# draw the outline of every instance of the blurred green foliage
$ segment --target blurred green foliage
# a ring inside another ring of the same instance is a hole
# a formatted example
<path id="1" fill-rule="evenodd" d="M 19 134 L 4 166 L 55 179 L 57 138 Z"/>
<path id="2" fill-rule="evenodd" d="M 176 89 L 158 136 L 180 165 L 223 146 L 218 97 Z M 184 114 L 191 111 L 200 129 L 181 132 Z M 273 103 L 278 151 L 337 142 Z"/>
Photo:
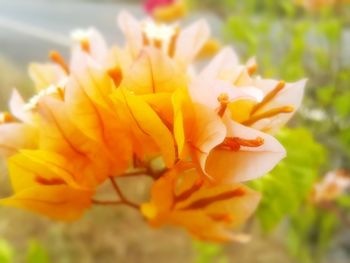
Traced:
<path id="1" fill-rule="evenodd" d="M 49 263 L 51 262 L 49 258 L 48 254 L 45 248 L 36 240 L 31 240 L 28 244 L 28 245 L 25 258 L 25 262 L 28 263 Z M 23 253 L 17 254 L 16 253 L 16 252 L 12 246 L 6 240 L 2 239 L 0 239 L 0 263 L 11 263 L 20 262 L 18 256 L 19 255 Z"/>
<path id="2" fill-rule="evenodd" d="M 14 252 L 12 248 L 8 243 L 6 240 L 0 239 L 0 262 L 3 263 L 12 263 L 13 261 L 14 256 Z"/>
<path id="3" fill-rule="evenodd" d="M 283 144 L 287 152 L 287 157 L 281 162 L 277 166 L 271 173 L 251 183 L 252 187 L 262 193 L 262 200 L 257 213 L 257 217 L 261 223 L 262 227 L 265 231 L 271 231 L 287 215 L 293 215 L 299 212 L 301 205 L 307 203 L 309 195 L 313 185 L 321 172 L 320 168 L 324 165 L 326 158 L 326 152 L 324 148 L 314 140 L 311 134 L 308 130 L 301 128 L 296 129 L 283 129 L 278 136 L 279 141 Z"/>
<path id="4" fill-rule="evenodd" d="M 50 263 L 49 257 L 46 250 L 38 241 L 34 240 L 31 240 L 29 244 L 27 254 L 27 263 Z"/>
<path id="5" fill-rule="evenodd" d="M 227 257 L 224 252 L 224 250 L 222 246 L 217 244 L 202 242 L 193 240 L 193 245 L 196 255 L 196 257 L 194 263 L 228 263 L 229 261 Z"/>

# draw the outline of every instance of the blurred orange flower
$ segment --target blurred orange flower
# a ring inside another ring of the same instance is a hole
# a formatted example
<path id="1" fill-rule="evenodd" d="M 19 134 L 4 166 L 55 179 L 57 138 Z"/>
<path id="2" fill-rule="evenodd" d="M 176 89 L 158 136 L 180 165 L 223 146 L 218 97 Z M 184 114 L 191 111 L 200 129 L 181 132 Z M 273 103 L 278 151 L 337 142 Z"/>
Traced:
<path id="1" fill-rule="evenodd" d="M 205 183 L 195 169 L 179 163 L 176 167 L 168 172 L 162 177 L 154 183 L 151 192 L 151 201 L 142 205 L 141 210 L 143 214 L 149 221 L 152 226 L 157 227 L 167 224 L 181 226 L 187 229 L 190 234 L 200 239 L 220 242 L 233 240 L 240 241 L 244 241 L 248 239 L 240 234 L 235 235 L 231 232 L 231 228 L 239 226 L 250 217 L 260 200 L 260 194 L 241 184 L 230 184 L 214 186 Z"/>
<path id="2" fill-rule="evenodd" d="M 328 172 L 323 179 L 323 180 L 315 184 L 312 194 L 312 200 L 317 203 L 327 202 L 335 200 L 346 192 L 350 187 L 350 175 L 347 171 L 340 169 Z"/>
<path id="3" fill-rule="evenodd" d="M 185 0 L 148 0 L 144 2 L 144 8 L 146 12 L 153 16 L 154 19 L 158 21 L 167 22 L 171 22 L 171 21 L 179 19 L 183 17 L 187 14 L 188 10 L 187 5 Z"/>

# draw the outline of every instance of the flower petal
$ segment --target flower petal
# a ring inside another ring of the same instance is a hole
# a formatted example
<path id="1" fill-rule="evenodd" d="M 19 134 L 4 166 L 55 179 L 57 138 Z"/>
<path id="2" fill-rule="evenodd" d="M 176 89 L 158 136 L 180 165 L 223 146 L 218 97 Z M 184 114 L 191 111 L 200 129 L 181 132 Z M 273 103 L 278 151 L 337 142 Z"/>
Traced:
<path id="1" fill-rule="evenodd" d="M 237 137 L 245 139 L 251 139 L 262 138 L 264 141 L 263 145 L 258 147 L 243 147 L 238 151 L 234 151 L 222 149 L 216 149 L 211 152 L 207 160 L 206 167 L 207 172 L 217 183 L 226 182 L 241 182 L 251 180 L 259 177 L 269 172 L 286 154 L 285 150 L 281 144 L 273 137 L 269 135 L 248 127 L 246 127 L 235 122 L 228 120 L 226 124 L 228 130 L 227 137 Z"/>
<path id="2" fill-rule="evenodd" d="M 127 45 L 127 47 L 130 51 L 133 57 L 136 58 L 139 54 L 139 53 L 142 48 L 143 44 L 142 33 L 142 29 L 140 23 L 131 15 L 127 12 L 124 11 L 119 14 L 118 19 L 118 24 L 120 28 L 125 36 Z"/>
<path id="3" fill-rule="evenodd" d="M 75 220 L 81 217 L 85 210 L 91 206 L 91 199 L 93 192 L 89 190 L 79 189 L 74 188 L 64 185 L 58 185 L 56 186 L 42 186 L 30 188 L 20 192 L 11 197 L 0 200 L 0 205 L 10 206 L 24 209 L 45 215 L 51 218 L 58 220 L 70 221 Z"/>
<path id="4" fill-rule="evenodd" d="M 177 40 L 175 52 L 174 57 L 177 62 L 184 66 L 191 62 L 201 50 L 204 45 L 208 40 L 210 36 L 210 30 L 208 25 L 205 20 L 201 20 L 194 23 L 182 31 L 180 33 Z"/>
<path id="5" fill-rule="evenodd" d="M 16 153 L 20 149 L 30 149 L 38 147 L 38 130 L 30 125 L 18 123 L 9 123 L 0 125 L 0 156 L 7 158 Z"/>

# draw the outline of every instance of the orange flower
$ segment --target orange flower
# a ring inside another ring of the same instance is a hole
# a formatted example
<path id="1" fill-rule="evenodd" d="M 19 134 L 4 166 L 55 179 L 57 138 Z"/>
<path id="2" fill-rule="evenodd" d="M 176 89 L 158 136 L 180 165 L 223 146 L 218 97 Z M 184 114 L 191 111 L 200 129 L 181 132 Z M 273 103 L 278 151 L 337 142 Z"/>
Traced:
<path id="1" fill-rule="evenodd" d="M 208 41 L 209 29 L 205 21 L 200 21 L 183 30 L 174 25 L 169 27 L 149 21 L 140 22 L 123 12 L 119 17 L 118 22 L 126 38 L 126 48 L 115 47 L 108 48 L 101 35 L 94 29 L 75 32 L 71 59 L 69 63 L 57 52 L 49 53 L 53 64 L 33 64 L 30 68 L 30 74 L 38 91 L 26 104 L 15 92 L 10 103 L 11 114 L 3 113 L 0 117 L 0 153 L 10 157 L 8 161 L 14 196 L 0 200 L 1 204 L 23 208 L 46 215 L 54 219 L 71 220 L 79 218 L 92 204 L 125 205 L 139 210 L 139 206 L 126 198 L 117 184 L 119 177 L 147 174 L 156 180 L 152 188 L 150 202 L 142 205 L 141 211 L 153 226 L 169 224 L 181 226 L 198 238 L 216 241 L 241 240 L 241 236 L 232 234 L 229 230 L 243 223 L 254 211 L 259 201 L 259 194 L 239 183 L 265 175 L 285 156 L 285 150 L 277 140 L 262 131 L 272 131 L 285 123 L 300 104 L 305 81 L 290 84 L 251 76 L 257 67 L 253 60 L 241 66 L 234 51 L 226 47 L 200 74 L 195 74 L 192 65 Z M 120 200 L 108 201 L 92 199 L 96 189 L 108 178 L 111 182 Z"/>
<path id="2" fill-rule="evenodd" d="M 187 229 L 189 233 L 199 239 L 222 242 L 232 240 L 238 240 L 242 241 L 241 235 L 236 235 L 231 232 L 231 229 L 240 225 L 250 217 L 259 202 L 260 198 L 259 194 L 240 184 L 229 184 L 217 186 L 213 186 L 206 184 L 197 173 L 195 169 L 178 164 L 175 168 L 169 171 L 153 184 L 151 195 L 151 201 L 142 205 L 141 210 L 143 214 L 149 221 L 152 226 L 157 227 L 167 224 L 181 226 Z"/>
<path id="3" fill-rule="evenodd" d="M 303 7 L 306 9 L 313 11 L 316 11 L 321 9 L 325 7 L 328 7 L 340 4 L 349 3 L 349 0 L 294 0 L 295 4 Z"/>

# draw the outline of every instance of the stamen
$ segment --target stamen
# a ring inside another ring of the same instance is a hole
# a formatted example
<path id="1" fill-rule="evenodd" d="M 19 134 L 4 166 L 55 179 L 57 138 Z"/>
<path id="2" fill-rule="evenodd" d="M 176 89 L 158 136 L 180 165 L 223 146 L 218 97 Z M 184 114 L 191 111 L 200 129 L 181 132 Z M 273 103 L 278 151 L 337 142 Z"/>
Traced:
<path id="1" fill-rule="evenodd" d="M 260 103 L 256 104 L 254 108 L 252 110 L 250 114 L 251 115 L 252 115 L 264 106 L 269 102 L 285 87 L 285 83 L 284 81 L 280 81 L 274 89 L 268 93 Z"/>
<path id="2" fill-rule="evenodd" d="M 258 69 L 258 65 L 256 63 L 251 65 L 247 68 L 247 70 L 249 75 L 253 75 L 257 70 Z"/>
<path id="3" fill-rule="evenodd" d="M 154 47 L 158 48 L 156 49 L 161 49 L 163 44 L 162 40 L 160 39 L 154 39 L 153 43 L 154 41 Z"/>
<path id="4" fill-rule="evenodd" d="M 223 93 L 219 95 L 217 99 L 220 104 L 220 106 L 218 111 L 218 115 L 221 117 L 223 117 L 223 115 L 224 115 L 227 108 L 227 106 L 229 103 L 229 98 L 228 94 L 224 93 Z"/>
<path id="5" fill-rule="evenodd" d="M 143 44 L 145 46 L 149 46 L 150 44 L 149 38 L 148 37 L 146 33 L 144 32 L 142 32 Z"/>
<path id="6" fill-rule="evenodd" d="M 61 185 L 66 184 L 66 182 L 60 178 L 52 178 L 50 179 L 39 176 L 38 175 L 35 179 L 36 182 L 43 185 Z"/>
<path id="7" fill-rule="evenodd" d="M 50 59 L 57 64 L 68 74 L 69 74 L 69 68 L 64 59 L 59 52 L 52 50 L 54 51 L 50 51 L 49 56 Z"/>
<path id="8" fill-rule="evenodd" d="M 173 57 L 175 53 L 176 44 L 178 36 L 180 32 L 180 30 L 177 26 L 175 29 L 175 33 L 174 34 L 171 38 L 169 44 L 168 51 L 168 55 L 171 57 Z"/>
<path id="9" fill-rule="evenodd" d="M 262 119 L 263 119 L 275 116 L 279 114 L 286 113 L 290 113 L 294 111 L 294 107 L 292 106 L 284 106 L 282 107 L 274 108 L 263 113 L 252 116 L 251 118 L 246 121 L 242 122 L 243 125 L 248 126 L 252 125 L 253 124 Z"/>
<path id="10" fill-rule="evenodd" d="M 122 80 L 122 72 L 120 68 L 120 67 L 115 66 L 117 67 L 112 68 L 107 71 L 108 75 L 112 78 L 114 82 L 117 87 L 119 86 Z"/>
<path id="11" fill-rule="evenodd" d="M 90 43 L 88 38 L 84 38 L 80 40 L 80 43 L 81 49 L 87 53 L 90 53 L 91 52 L 91 48 Z"/>
<path id="12" fill-rule="evenodd" d="M 64 95 L 65 91 L 64 93 L 64 87 L 59 87 L 59 85 L 56 89 L 56 91 L 58 95 L 60 98 L 60 99 L 64 100 Z"/>
<path id="13" fill-rule="evenodd" d="M 258 147 L 264 144 L 264 139 L 260 137 L 258 137 L 255 139 L 245 139 L 238 137 L 228 137 L 217 147 L 220 149 L 228 149 L 232 151 L 239 151 L 241 147 L 241 146 L 250 147 Z"/>
<path id="14" fill-rule="evenodd" d="M 1 112 L 0 115 L 0 124 L 8 123 L 14 121 L 14 119 L 12 115 L 10 113 L 6 112 Z"/>

